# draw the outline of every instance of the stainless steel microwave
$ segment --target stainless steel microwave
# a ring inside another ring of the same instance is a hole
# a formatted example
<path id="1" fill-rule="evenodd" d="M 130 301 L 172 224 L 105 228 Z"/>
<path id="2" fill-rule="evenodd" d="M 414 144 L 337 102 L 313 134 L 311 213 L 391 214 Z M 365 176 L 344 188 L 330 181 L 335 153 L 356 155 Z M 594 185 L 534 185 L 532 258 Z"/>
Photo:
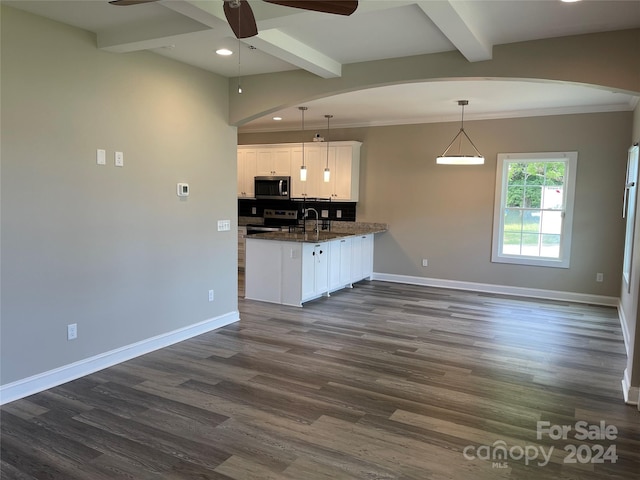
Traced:
<path id="1" fill-rule="evenodd" d="M 287 176 L 257 176 L 254 178 L 255 196 L 256 199 L 273 199 L 290 200 L 290 191 L 291 177 Z"/>

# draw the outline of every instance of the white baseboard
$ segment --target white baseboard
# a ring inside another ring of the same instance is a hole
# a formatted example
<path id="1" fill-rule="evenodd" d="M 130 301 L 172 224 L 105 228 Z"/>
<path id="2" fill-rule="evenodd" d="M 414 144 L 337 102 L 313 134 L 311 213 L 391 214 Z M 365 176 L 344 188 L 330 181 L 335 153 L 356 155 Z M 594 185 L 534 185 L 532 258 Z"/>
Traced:
<path id="1" fill-rule="evenodd" d="M 11 402 L 84 376 L 117 364 L 151 352 L 233 323 L 239 320 L 239 311 L 232 312 L 163 334 L 159 335 L 94 356 L 10 383 L 0 386 L 0 405 Z"/>
<path id="2" fill-rule="evenodd" d="M 618 305 L 619 299 L 615 297 L 549 290 L 507 286 L 492 284 L 488 284 L 421 277 L 374 272 L 372 279 L 375 280 L 443 288 L 500 294 L 554 300 L 610 306 L 614 307 Z"/>
<path id="3" fill-rule="evenodd" d="M 624 398 L 625 403 L 631 405 L 637 405 L 640 411 L 640 388 L 630 386 L 630 380 L 628 372 L 628 369 L 625 369 L 622 381 L 622 386 Z"/>

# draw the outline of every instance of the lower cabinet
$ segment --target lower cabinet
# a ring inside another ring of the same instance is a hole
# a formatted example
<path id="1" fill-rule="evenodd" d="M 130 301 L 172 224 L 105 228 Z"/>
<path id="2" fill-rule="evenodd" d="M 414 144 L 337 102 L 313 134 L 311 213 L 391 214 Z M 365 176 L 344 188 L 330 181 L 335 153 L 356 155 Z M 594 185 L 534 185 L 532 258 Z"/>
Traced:
<path id="1" fill-rule="evenodd" d="M 316 298 L 328 292 L 329 258 L 329 252 L 328 250 L 329 242 L 322 242 L 317 244 L 309 243 L 304 243 L 302 249 L 302 283 L 301 302 Z"/>
<path id="2" fill-rule="evenodd" d="M 352 285 L 351 269 L 352 245 L 352 237 L 347 237 L 329 242 L 329 291 L 332 292 Z"/>
<path id="3" fill-rule="evenodd" d="M 373 272 L 373 234 L 366 234 L 352 237 L 351 275 L 352 283 L 365 279 L 370 279 Z"/>
<path id="4" fill-rule="evenodd" d="M 373 261 L 373 234 L 366 235 L 346 237 L 315 243 L 256 239 L 251 237 L 246 237 L 245 298 L 300 307 L 305 302 L 349 286 L 353 283 L 371 277 Z"/>

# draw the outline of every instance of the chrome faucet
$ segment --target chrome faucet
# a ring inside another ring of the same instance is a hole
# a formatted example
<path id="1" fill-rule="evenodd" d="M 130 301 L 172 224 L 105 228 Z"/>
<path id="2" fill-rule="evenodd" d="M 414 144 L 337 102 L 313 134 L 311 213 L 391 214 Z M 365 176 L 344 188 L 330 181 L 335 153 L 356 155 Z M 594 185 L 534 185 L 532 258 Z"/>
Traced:
<path id="1" fill-rule="evenodd" d="M 316 217 L 315 229 L 316 235 L 319 235 L 319 215 L 317 211 L 313 208 L 306 208 L 305 210 L 304 219 L 308 218 L 308 215 L 309 211 L 313 211 L 315 213 Z"/>

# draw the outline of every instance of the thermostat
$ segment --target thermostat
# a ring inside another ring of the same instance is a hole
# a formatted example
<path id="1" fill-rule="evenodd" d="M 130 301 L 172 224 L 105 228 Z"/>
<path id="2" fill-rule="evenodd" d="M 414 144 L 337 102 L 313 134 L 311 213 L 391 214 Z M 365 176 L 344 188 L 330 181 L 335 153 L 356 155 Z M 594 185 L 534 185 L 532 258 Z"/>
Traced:
<path id="1" fill-rule="evenodd" d="M 189 185 L 186 183 L 178 183 L 177 186 L 177 195 L 180 197 L 184 197 L 189 196 Z"/>

